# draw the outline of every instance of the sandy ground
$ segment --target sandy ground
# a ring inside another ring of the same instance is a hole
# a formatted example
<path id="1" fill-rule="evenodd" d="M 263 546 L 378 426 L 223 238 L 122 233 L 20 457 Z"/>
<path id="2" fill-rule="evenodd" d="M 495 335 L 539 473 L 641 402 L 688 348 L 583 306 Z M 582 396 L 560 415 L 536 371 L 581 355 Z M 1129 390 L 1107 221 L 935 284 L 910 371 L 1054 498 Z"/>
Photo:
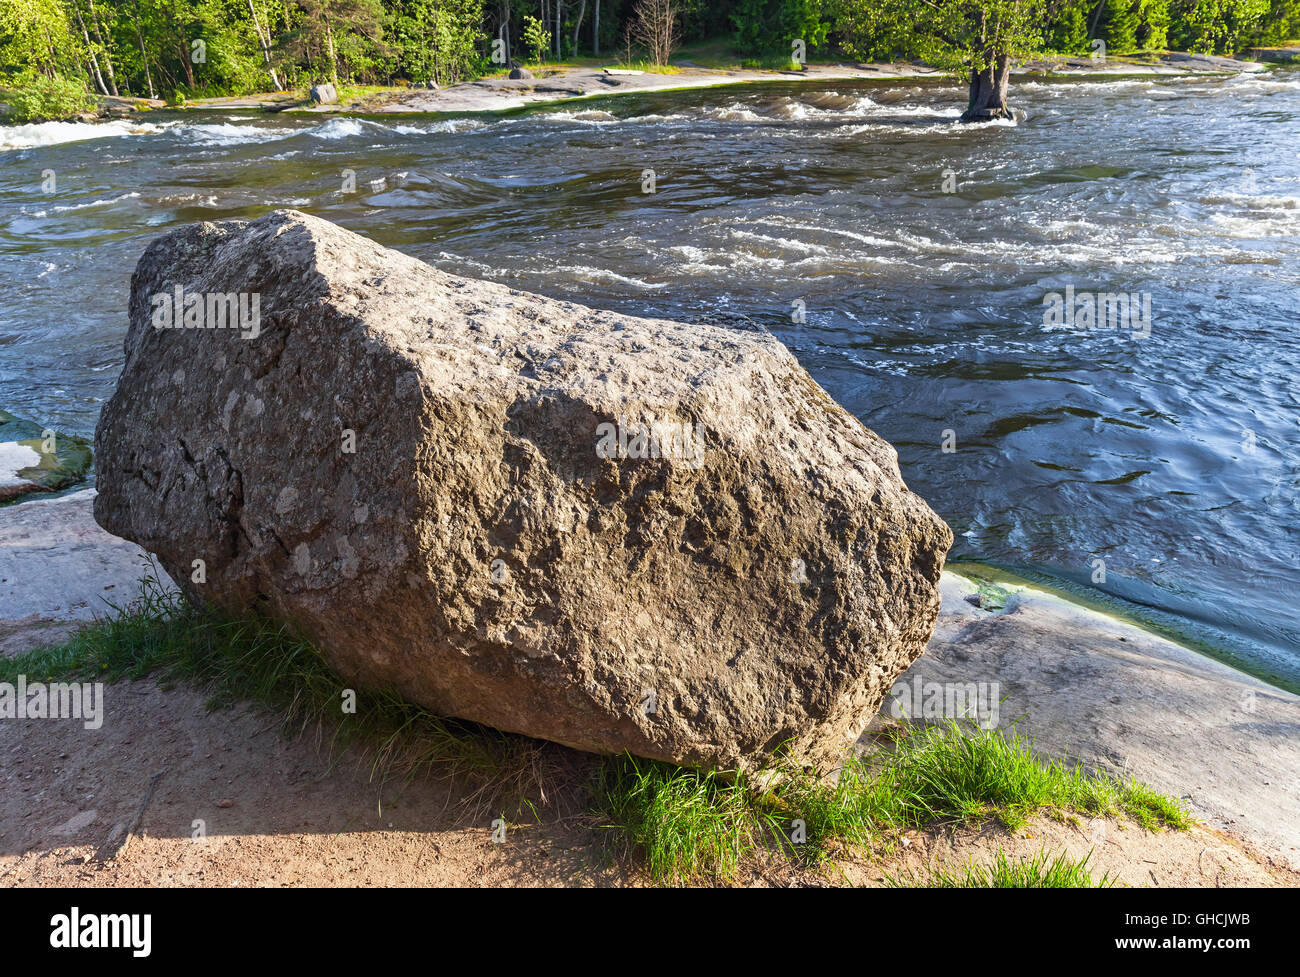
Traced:
<path id="1" fill-rule="evenodd" d="M 286 737 L 276 716 L 249 706 L 210 713 L 200 692 L 142 682 L 107 686 L 103 726 L 87 731 L 79 721 L 0 722 L 0 886 L 253 885 L 627 886 L 645 882 L 636 867 L 608 847 L 612 836 L 589 813 L 589 758 L 556 746 L 541 746 L 546 795 L 538 823 L 509 823 L 503 841 L 493 841 L 493 821 L 504 813 L 464 781 L 374 779 L 369 758 L 353 751 L 334 753 L 310 734 Z M 999 681 L 1000 727 L 1014 720 L 1049 755 L 1066 755 L 1136 775 L 1186 799 L 1206 822 L 1188 833 L 1149 833 L 1128 822 L 1036 819 L 1014 834 L 999 827 L 912 832 L 889 850 L 841 853 L 821 869 L 795 869 L 785 857 L 756 856 L 735 881 L 737 885 L 877 885 L 894 876 L 988 860 L 1000 849 L 1013 856 L 1066 850 L 1123 884 L 1135 886 L 1297 886 L 1297 843 L 1300 701 L 1153 635 L 1036 590 L 1020 590 L 998 611 L 972 606 L 973 586 L 963 578 L 944 574 L 944 609 L 934 642 L 903 681 Z M 41 644 L 92 613 L 104 593 L 133 592 L 142 566 L 138 549 L 97 529 L 90 515 L 92 491 L 0 510 L 0 638 L 7 655 Z M 147 797 L 137 833 L 115 851 Z"/>
<path id="2" fill-rule="evenodd" d="M 556 790 L 540 824 L 508 825 L 504 841 L 493 842 L 493 814 L 462 808 L 463 786 L 424 778 L 411 783 L 375 784 L 363 759 L 349 753 L 331 759 L 310 736 L 286 740 L 275 717 L 247 707 L 210 714 L 199 693 L 144 682 L 110 687 L 106 722 L 93 736 L 71 722 L 0 726 L 0 886 L 622 886 L 645 884 L 634 866 L 615 856 L 598 821 L 587 815 L 580 777 Z M 924 875 L 931 866 L 987 862 L 998 852 L 1029 857 L 1044 848 L 1089 857 L 1093 870 L 1131 886 L 1295 886 L 1300 876 L 1235 839 L 1207 829 L 1153 834 L 1128 823 L 1105 820 L 1062 823 L 1040 818 L 1013 834 L 995 825 L 956 831 L 909 832 L 897 845 L 873 855 L 843 853 L 823 868 L 798 870 L 784 857 L 757 857 L 734 880 L 752 886 L 881 885 L 891 876 Z M 110 860 L 96 861 L 98 851 L 119 842 L 157 773 L 162 773 L 136 836 Z"/>

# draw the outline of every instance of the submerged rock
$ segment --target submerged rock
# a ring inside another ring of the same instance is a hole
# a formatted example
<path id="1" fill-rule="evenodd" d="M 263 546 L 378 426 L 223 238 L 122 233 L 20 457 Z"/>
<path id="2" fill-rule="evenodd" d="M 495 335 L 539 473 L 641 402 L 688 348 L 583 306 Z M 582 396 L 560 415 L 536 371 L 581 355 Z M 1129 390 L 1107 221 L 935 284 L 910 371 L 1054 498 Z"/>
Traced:
<path id="1" fill-rule="evenodd" d="M 133 275 L 125 369 L 96 429 L 99 524 L 151 551 L 187 592 L 233 614 L 259 611 L 293 624 L 349 682 L 395 690 L 432 710 L 595 752 L 625 752 L 686 765 L 755 770 L 784 750 L 796 763 L 829 768 L 861 732 L 894 680 L 923 651 L 939 611 L 938 581 L 952 532 L 901 480 L 894 450 L 825 394 L 781 344 L 763 334 L 617 315 L 444 273 L 317 218 L 283 210 L 253 221 L 191 224 L 151 243 Z M 259 295 L 258 328 L 154 328 L 150 309 L 180 288 L 185 295 Z"/>
<path id="2" fill-rule="evenodd" d="M 59 433 L 0 409 L 0 503 L 11 501 L 31 493 L 59 491 L 86 478 L 92 459 L 90 447 L 86 439 Z"/>

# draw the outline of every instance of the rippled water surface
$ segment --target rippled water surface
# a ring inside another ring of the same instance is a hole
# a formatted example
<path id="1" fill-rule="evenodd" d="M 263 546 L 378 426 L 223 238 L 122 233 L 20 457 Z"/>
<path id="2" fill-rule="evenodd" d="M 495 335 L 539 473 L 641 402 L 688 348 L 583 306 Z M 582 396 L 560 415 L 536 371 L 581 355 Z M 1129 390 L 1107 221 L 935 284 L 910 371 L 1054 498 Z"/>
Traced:
<path id="1" fill-rule="evenodd" d="M 772 86 L 633 96 L 505 117 L 369 121 L 256 115 L 160 116 L 148 125 L 0 129 L 0 282 L 0 407 L 88 434 L 120 368 L 129 275 L 148 238 L 172 226 L 290 206 L 323 216 L 446 269 L 620 311 L 770 329 L 839 401 L 898 448 L 904 476 L 956 530 L 955 556 L 1032 569 L 1121 597 L 1192 634 L 1245 657 L 1256 669 L 1300 682 L 1300 74 L 1250 78 L 1020 83 L 1015 95 L 1029 117 L 1017 126 L 964 127 L 954 124 L 961 93 L 947 84 Z M 1072 284 L 1078 291 L 1150 292 L 1154 319 L 1150 337 L 1043 326 L 1043 296 Z M 356 170 L 357 193 L 340 193 L 342 169 Z M 657 193 L 641 193 L 642 170 L 655 169 Z M 42 170 L 54 170 L 57 192 L 41 193 Z M 1107 581 L 1093 585 L 1094 559 L 1106 560 Z M 807 322 L 791 322 L 794 300 L 806 302 Z M 940 450 L 949 429 L 957 450 Z M 957 192 L 943 192 L 948 169 Z"/>

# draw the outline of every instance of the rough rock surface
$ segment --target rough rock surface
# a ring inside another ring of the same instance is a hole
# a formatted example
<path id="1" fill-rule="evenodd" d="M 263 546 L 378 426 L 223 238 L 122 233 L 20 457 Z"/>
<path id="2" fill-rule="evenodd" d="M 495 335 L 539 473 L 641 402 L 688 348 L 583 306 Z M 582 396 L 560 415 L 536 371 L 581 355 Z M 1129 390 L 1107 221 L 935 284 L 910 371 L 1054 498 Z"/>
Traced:
<path id="1" fill-rule="evenodd" d="M 338 100 L 337 90 L 332 83 L 322 83 L 312 87 L 309 92 L 309 98 L 313 103 L 323 105 L 336 104 Z"/>
<path id="2" fill-rule="evenodd" d="M 938 580 L 952 532 L 901 480 L 894 450 L 828 397 L 781 344 L 762 334 L 626 317 L 448 275 L 317 218 L 282 210 L 257 220 L 190 225 L 150 244 L 134 273 L 125 369 L 96 429 L 99 525 L 148 549 L 187 591 L 231 612 L 259 610 L 290 622 L 320 647 L 335 670 L 359 684 L 392 688 L 433 710 L 596 752 L 624 751 L 687 765 L 755 770 L 783 746 L 797 763 L 828 767 L 861 732 L 894 680 L 925 649 L 939 610 Z M 261 299 L 258 329 L 157 329 L 150 322 L 155 295 L 255 292 Z M 638 457 L 637 423 L 659 425 L 660 456 Z M 631 441 L 600 455 L 615 423 Z"/>

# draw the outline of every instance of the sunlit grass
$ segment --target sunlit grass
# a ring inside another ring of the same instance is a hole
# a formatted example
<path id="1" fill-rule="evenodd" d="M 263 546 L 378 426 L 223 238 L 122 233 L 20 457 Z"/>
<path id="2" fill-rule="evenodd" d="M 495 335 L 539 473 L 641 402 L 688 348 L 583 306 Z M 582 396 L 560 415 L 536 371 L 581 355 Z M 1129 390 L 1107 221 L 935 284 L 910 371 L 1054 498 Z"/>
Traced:
<path id="1" fill-rule="evenodd" d="M 936 869 L 927 875 L 907 874 L 887 877 L 886 886 L 896 888 L 1110 888 L 1116 884 L 1108 872 L 1096 880 L 1088 868 L 1089 854 L 1078 860 L 1063 852 L 1053 857 L 1044 849 L 1029 858 L 1009 858 L 1000 849 L 991 863 L 977 866 L 972 860 L 959 870 Z"/>

